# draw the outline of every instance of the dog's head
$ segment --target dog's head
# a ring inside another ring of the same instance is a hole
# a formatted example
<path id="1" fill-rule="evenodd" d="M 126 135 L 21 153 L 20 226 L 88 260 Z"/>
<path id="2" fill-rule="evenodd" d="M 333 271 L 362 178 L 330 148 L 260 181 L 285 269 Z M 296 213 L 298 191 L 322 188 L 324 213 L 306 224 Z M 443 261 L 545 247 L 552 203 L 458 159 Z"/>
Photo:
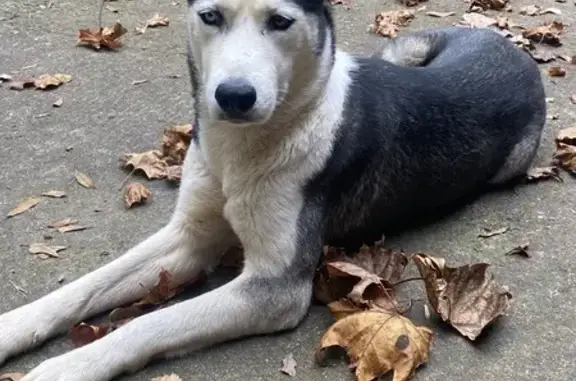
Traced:
<path id="1" fill-rule="evenodd" d="M 189 0 L 189 62 L 198 112 L 211 121 L 224 121 L 241 125 L 263 124 L 271 118 L 278 106 L 282 104 L 290 93 L 301 91 L 298 87 L 309 86 L 310 79 L 317 74 L 318 67 L 324 62 L 332 59 L 333 49 L 330 15 L 324 0 Z"/>

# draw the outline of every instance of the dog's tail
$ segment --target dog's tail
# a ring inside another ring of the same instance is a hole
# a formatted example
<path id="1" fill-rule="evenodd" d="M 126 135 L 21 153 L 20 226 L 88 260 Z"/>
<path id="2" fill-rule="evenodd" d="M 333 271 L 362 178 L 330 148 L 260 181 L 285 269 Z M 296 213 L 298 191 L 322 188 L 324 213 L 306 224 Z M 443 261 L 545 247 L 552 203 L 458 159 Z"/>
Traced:
<path id="1" fill-rule="evenodd" d="M 442 51 L 445 44 L 447 36 L 440 32 L 436 31 L 426 31 L 413 33 L 397 37 L 386 41 L 382 49 L 377 53 L 372 56 L 381 58 L 396 65 L 410 67 L 426 66 L 432 60 Z"/>

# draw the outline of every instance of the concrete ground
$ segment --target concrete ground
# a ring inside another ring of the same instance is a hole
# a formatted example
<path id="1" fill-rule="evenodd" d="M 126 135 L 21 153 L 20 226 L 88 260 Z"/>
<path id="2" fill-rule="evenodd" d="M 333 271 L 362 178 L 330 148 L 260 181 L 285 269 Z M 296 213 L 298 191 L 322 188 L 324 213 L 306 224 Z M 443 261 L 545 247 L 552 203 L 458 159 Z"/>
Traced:
<path id="1" fill-rule="evenodd" d="M 167 222 L 175 202 L 176 190 L 161 182 L 148 182 L 154 200 L 146 206 L 127 211 L 123 207 L 120 186 L 126 174 L 118 168 L 118 157 L 127 152 L 139 152 L 156 146 L 163 127 L 190 120 L 191 103 L 185 61 L 185 1 L 122 0 L 112 3 L 120 13 L 103 12 L 106 24 L 118 19 L 130 29 L 156 12 L 166 13 L 172 22 L 168 28 L 150 30 L 143 36 L 126 35 L 124 48 L 117 53 L 95 52 L 75 46 L 77 29 L 96 25 L 97 0 L 3 0 L 0 5 L 0 71 L 26 75 L 61 72 L 73 75 L 72 82 L 52 92 L 0 90 L 0 211 L 4 214 L 25 197 L 53 189 L 66 191 L 68 198 L 45 200 L 31 211 L 14 218 L 0 220 L 0 313 L 15 308 L 59 287 L 58 279 L 63 276 L 66 283 L 118 256 Z M 410 252 L 421 251 L 444 257 L 453 265 L 487 260 L 500 282 L 508 286 L 516 298 L 508 314 L 475 345 L 451 330 L 428 322 L 438 333 L 429 365 L 416 373 L 415 380 L 537 380 L 563 381 L 576 379 L 576 274 L 574 239 L 576 232 L 576 181 L 563 173 L 564 183 L 551 182 L 521 187 L 517 191 L 487 195 L 473 205 L 440 222 L 390 240 L 390 245 Z M 298 364 L 296 380 L 353 380 L 342 361 L 321 369 L 313 363 L 313 353 L 320 336 L 332 321 L 326 309 L 315 305 L 300 328 L 291 333 L 242 340 L 176 360 L 162 362 L 121 380 L 145 380 L 174 371 L 185 380 L 266 380 L 287 378 L 278 372 L 283 357 L 292 352 Z M 391 1 L 353 0 L 351 9 L 335 7 L 340 47 L 350 51 L 369 54 L 381 38 L 365 32 L 376 11 L 401 8 Z M 560 119 L 549 121 L 537 164 L 547 164 L 553 150 L 553 137 L 560 128 L 576 125 L 576 106 L 569 101 L 570 91 L 576 94 L 576 67 L 564 64 L 569 74 L 553 81 L 545 77 L 551 112 Z M 520 16 L 518 10 L 528 0 L 511 0 L 515 11 L 509 15 L 518 23 L 531 26 L 553 18 L 562 19 L 567 27 L 558 53 L 576 55 L 575 3 L 544 0 L 537 3 L 543 8 L 554 7 L 562 10 L 563 16 Z M 28 371 L 43 360 L 72 349 L 70 341 L 60 338 L 3 365 L 0 371 Z M 428 11 L 457 11 L 456 15 L 441 20 L 420 13 L 408 29 L 449 24 L 458 20 L 468 5 L 461 1 L 435 0 L 425 3 Z M 27 253 L 27 244 L 43 241 L 45 234 L 54 235 L 52 242 L 69 246 L 58 259 L 44 261 Z M 91 227 L 87 231 L 66 234 L 50 233 L 46 224 L 69 216 Z M 74 170 L 84 171 L 94 179 L 97 189 L 82 189 L 73 179 Z M 532 259 L 504 256 L 509 249 L 529 241 Z M 485 227 L 496 228 L 509 226 L 508 233 L 486 240 L 476 236 Z M 52 108 L 52 102 L 61 97 L 65 104 L 60 108 Z M 413 315 L 422 315 L 421 305 L 417 303 Z M 27 296 L 15 289 L 14 284 L 26 290 Z M 139 80 L 149 80 L 140 86 L 131 83 Z"/>

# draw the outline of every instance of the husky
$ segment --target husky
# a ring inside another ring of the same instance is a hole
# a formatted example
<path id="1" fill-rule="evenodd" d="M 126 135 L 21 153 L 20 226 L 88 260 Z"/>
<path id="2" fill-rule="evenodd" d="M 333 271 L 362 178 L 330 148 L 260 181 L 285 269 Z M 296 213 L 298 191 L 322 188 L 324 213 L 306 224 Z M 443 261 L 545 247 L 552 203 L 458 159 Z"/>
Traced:
<path id="1" fill-rule="evenodd" d="M 539 147 L 546 116 L 545 94 L 539 69 L 531 57 L 493 30 L 453 27 L 417 31 L 392 40 L 372 57 L 358 57 L 336 49 L 330 6 L 322 0 L 189 0 L 188 61 L 193 92 L 195 120 L 191 145 L 186 156 L 175 210 L 165 226 L 112 262 L 31 303 L 0 315 L 0 363 L 41 343 L 85 319 L 145 296 L 145 287 L 152 288 L 162 268 L 172 272 L 174 284 L 181 284 L 216 266 L 222 253 L 230 246 L 241 245 L 245 253 L 242 271 L 236 278 L 214 290 L 135 319 L 101 339 L 43 362 L 26 375 L 21 381 L 105 381 L 142 368 L 151 360 L 179 355 L 241 337 L 272 333 L 295 328 L 307 314 L 312 297 L 313 278 L 324 244 L 346 246 L 369 241 L 394 228 L 400 222 L 435 213 L 524 176 Z"/>

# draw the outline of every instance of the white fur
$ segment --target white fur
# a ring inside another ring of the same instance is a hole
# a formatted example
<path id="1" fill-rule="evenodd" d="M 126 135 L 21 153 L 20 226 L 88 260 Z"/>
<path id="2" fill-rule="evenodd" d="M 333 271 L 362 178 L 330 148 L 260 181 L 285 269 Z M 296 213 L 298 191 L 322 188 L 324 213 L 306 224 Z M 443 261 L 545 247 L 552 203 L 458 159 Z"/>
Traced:
<path id="1" fill-rule="evenodd" d="M 254 279 L 282 277 L 297 254 L 297 223 L 304 201 L 301 188 L 309 178 L 322 169 L 331 151 L 351 80 L 348 74 L 357 65 L 348 54 L 337 52 L 333 69 L 328 44 L 315 73 L 302 73 L 303 78 L 288 76 L 277 64 L 283 49 L 267 53 L 273 58 L 261 64 L 253 78 L 261 90 L 272 89 L 278 93 L 284 82 L 302 85 L 282 99 L 275 95 L 272 109 L 259 125 L 242 127 L 210 119 L 212 113 L 200 114 L 199 129 L 201 148 L 193 144 L 187 154 L 177 204 L 171 220 L 165 227 L 111 263 L 36 301 L 0 316 L 0 363 L 63 331 L 73 324 L 96 314 L 141 298 L 145 292 L 140 283 L 151 288 L 161 268 L 169 270 L 179 284 L 214 266 L 224 249 L 239 242 L 245 249 L 245 268 L 240 276 L 224 286 L 188 301 L 140 317 L 98 341 L 42 363 L 25 376 L 21 381 L 108 381 L 123 372 L 138 370 L 153 357 L 173 355 L 243 336 L 277 331 L 295 326 L 306 311 L 310 298 L 311 280 L 293 285 L 291 292 L 298 297 L 281 300 L 286 289 L 266 297 L 280 300 L 276 311 L 260 312 L 268 307 L 265 300 L 259 301 L 244 294 Z M 241 64 L 233 67 L 227 51 L 202 55 L 202 80 L 208 83 L 207 91 L 200 93 L 208 98 L 211 81 L 216 81 L 228 72 L 252 63 L 254 58 L 266 61 L 262 51 L 238 57 Z M 224 47 L 235 52 L 234 46 L 253 44 L 252 48 L 257 50 L 255 26 L 249 23 L 230 36 L 226 42 L 216 43 L 217 36 L 204 42 L 205 32 L 191 32 L 194 54 Z M 255 20 L 264 8 L 278 6 L 285 11 L 300 12 L 294 5 L 276 0 L 218 0 L 219 4 Z M 295 31 L 294 38 L 307 39 L 306 45 L 313 46 L 317 35 L 307 25 L 304 32 Z M 262 50 L 283 45 L 276 40 L 269 44 L 262 44 Z M 200 0 L 195 7 L 214 2 Z"/>

